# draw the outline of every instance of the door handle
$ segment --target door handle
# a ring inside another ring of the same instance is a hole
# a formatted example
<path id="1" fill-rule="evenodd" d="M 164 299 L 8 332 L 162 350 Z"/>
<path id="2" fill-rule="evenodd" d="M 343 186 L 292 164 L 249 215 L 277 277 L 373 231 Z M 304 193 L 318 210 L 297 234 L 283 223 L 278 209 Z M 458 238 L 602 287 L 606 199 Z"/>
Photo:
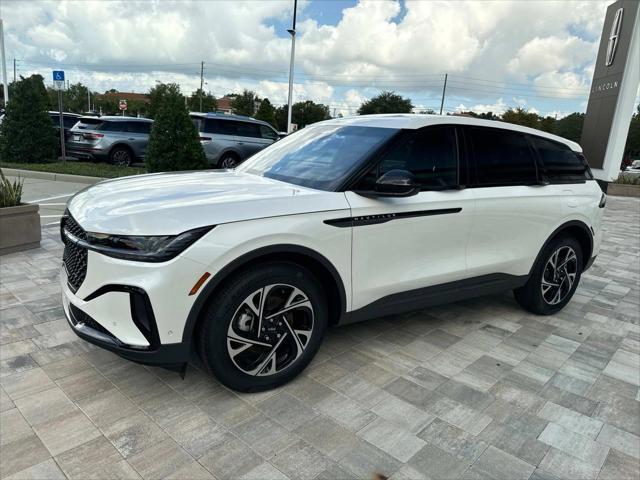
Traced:
<path id="1" fill-rule="evenodd" d="M 244 145 L 244 142 L 236 142 L 237 145 Z"/>

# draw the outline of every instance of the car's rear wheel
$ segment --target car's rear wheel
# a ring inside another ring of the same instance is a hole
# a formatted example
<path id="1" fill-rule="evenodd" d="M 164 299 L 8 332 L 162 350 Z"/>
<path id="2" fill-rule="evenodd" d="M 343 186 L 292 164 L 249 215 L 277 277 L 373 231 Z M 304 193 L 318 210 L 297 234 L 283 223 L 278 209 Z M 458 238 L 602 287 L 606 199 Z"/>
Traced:
<path id="1" fill-rule="evenodd" d="M 121 146 L 119 147 L 115 147 L 111 152 L 109 158 L 111 163 L 115 165 L 124 166 L 130 166 L 133 160 L 133 156 L 130 149 L 126 147 Z"/>
<path id="2" fill-rule="evenodd" d="M 218 163 L 219 168 L 230 169 L 235 167 L 240 164 L 240 160 L 236 154 L 230 153 L 223 154 Z"/>
<path id="3" fill-rule="evenodd" d="M 537 262 L 527 283 L 521 288 L 514 290 L 514 295 L 519 304 L 527 310 L 540 315 L 549 315 L 560 311 L 571 299 L 578 285 L 581 276 L 583 264 L 583 253 L 580 245 L 576 239 L 570 236 L 565 236 L 554 240 L 544 248 Z"/>
<path id="4" fill-rule="evenodd" d="M 263 264 L 254 268 L 245 270 L 234 276 L 210 302 L 201 323 L 198 341 L 201 358 L 211 372 L 227 387 L 244 392 L 266 390 L 284 384 L 296 376 L 308 365 L 320 346 L 328 318 L 325 295 L 320 284 L 311 272 L 296 264 L 285 262 Z"/>

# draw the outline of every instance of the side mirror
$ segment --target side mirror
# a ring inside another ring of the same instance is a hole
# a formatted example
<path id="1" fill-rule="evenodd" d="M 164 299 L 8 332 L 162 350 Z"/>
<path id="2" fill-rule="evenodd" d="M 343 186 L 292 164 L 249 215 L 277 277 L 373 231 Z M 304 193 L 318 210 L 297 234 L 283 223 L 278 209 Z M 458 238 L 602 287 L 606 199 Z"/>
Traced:
<path id="1" fill-rule="evenodd" d="M 379 197 L 407 197 L 415 195 L 420 192 L 420 187 L 417 182 L 414 175 L 408 171 L 396 169 L 397 170 L 390 170 L 379 178 L 376 183 L 373 191 L 357 191 L 356 193 L 364 196 Z"/>

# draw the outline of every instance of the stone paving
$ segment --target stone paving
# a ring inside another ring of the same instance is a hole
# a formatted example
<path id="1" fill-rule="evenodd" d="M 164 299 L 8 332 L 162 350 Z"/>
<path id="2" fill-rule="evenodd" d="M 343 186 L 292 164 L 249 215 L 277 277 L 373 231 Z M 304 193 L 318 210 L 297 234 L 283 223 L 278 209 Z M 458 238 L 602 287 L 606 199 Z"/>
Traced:
<path id="1" fill-rule="evenodd" d="M 636 479 L 640 478 L 640 201 L 610 197 L 606 211 L 605 242 L 595 265 L 584 277 L 570 305 L 554 317 L 538 317 L 523 312 L 508 293 L 331 330 L 317 358 L 301 377 L 281 389 L 263 393 L 238 395 L 226 389 L 192 365 L 184 381 L 174 372 L 135 365 L 78 340 L 64 321 L 59 298 L 58 273 L 61 251 L 56 229 L 46 229 L 41 249 L 1 257 L 0 366 L 0 474 L 2 478 L 43 478 L 302 479 L 371 478 L 374 471 L 394 479 Z"/>

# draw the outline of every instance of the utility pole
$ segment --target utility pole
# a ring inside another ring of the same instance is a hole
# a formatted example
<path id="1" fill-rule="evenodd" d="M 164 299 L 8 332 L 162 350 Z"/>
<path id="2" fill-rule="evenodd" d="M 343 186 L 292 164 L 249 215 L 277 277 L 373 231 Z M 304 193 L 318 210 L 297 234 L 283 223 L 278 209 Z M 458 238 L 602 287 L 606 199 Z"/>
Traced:
<path id="1" fill-rule="evenodd" d="M 287 30 L 291 37 L 291 53 L 290 62 L 289 79 L 288 102 L 287 125 L 287 133 L 291 133 L 292 113 L 292 99 L 294 66 L 295 50 L 296 21 L 297 11 L 297 0 L 294 0 L 294 5 L 293 20 L 292 29 Z"/>
<path id="2" fill-rule="evenodd" d="M 13 62 L 13 80 L 15 83 L 17 79 L 16 72 L 16 60 L 14 57 Z"/>
<path id="3" fill-rule="evenodd" d="M 203 89 L 204 79 L 203 75 L 204 69 L 204 61 L 202 61 L 201 64 L 201 75 L 200 90 L 199 94 L 200 98 L 199 111 L 202 112 L 203 110 Z"/>
<path id="4" fill-rule="evenodd" d="M 88 107 L 87 112 L 90 112 L 91 110 L 91 97 L 90 90 L 87 86 L 87 95 Z"/>
<path id="5" fill-rule="evenodd" d="M 0 17 L 0 44 L 3 79 L 4 101 L 5 108 L 9 100 L 9 95 L 7 81 L 6 59 L 5 55 L 4 38 L 3 21 Z"/>
<path id="6" fill-rule="evenodd" d="M 443 88 L 442 95 L 440 110 L 440 115 L 444 114 L 443 113 L 443 108 L 445 99 L 446 89 L 448 74 L 446 73 L 445 75 Z"/>

